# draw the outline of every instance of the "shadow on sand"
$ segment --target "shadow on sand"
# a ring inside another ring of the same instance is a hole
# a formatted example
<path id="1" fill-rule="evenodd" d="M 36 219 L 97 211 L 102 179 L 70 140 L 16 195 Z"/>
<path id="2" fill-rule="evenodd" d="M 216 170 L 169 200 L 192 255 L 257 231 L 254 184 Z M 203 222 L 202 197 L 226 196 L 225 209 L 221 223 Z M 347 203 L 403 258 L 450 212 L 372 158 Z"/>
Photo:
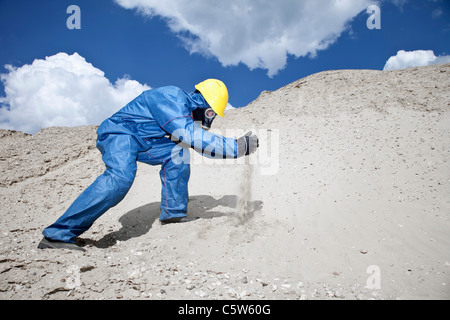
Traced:
<path id="1" fill-rule="evenodd" d="M 139 237 L 149 232 L 154 222 L 159 218 L 160 212 L 160 202 L 153 202 L 143 206 L 133 209 L 122 216 L 119 221 L 123 226 L 118 230 L 107 234 L 100 239 L 96 241 L 88 239 L 81 239 L 84 245 L 91 245 L 100 248 L 107 248 L 113 246 L 119 241 L 125 241 L 135 237 Z M 236 211 L 233 210 L 217 211 L 213 210 L 219 206 L 226 207 L 233 209 L 236 208 L 238 199 L 237 195 L 226 195 L 219 199 L 213 197 L 208 195 L 197 195 L 189 198 L 188 208 L 188 212 L 187 216 L 196 216 L 202 219 L 209 219 L 226 215 L 230 215 Z M 257 200 L 249 203 L 249 207 L 248 218 L 253 217 L 254 213 L 262 209 L 263 202 Z"/>

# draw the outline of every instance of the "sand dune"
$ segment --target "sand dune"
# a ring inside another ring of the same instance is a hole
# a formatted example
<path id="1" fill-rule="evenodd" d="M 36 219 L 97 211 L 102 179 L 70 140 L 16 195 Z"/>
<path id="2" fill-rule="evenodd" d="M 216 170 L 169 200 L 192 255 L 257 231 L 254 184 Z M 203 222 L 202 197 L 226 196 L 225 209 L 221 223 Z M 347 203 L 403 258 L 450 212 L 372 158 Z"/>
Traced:
<path id="1" fill-rule="evenodd" d="M 250 129 L 261 137 L 259 152 L 244 160 L 209 160 L 193 154 L 190 186 L 189 214 L 202 217 L 194 223 L 161 226 L 158 220 L 160 195 L 159 168 L 140 164 L 134 185 L 124 200 L 101 217 L 83 236 L 86 253 L 61 250 L 37 250 L 42 229 L 58 218 L 71 203 L 104 169 L 100 154 L 95 147 L 95 126 L 68 128 L 47 128 L 34 135 L 0 129 L 0 244 L 0 299 L 450 299 L 450 65 L 446 64 L 397 71 L 345 70 L 321 72 L 299 80 L 272 92 L 266 91 L 244 109 L 230 110 L 224 119 L 216 119 L 214 131 L 236 138 Z"/>

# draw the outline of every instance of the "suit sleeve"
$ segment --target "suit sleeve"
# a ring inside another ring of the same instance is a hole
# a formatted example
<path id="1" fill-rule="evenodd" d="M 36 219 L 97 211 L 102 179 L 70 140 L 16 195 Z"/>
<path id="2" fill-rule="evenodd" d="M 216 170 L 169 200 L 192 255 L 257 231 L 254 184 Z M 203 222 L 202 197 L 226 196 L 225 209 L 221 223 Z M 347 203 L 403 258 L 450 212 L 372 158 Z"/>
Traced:
<path id="1" fill-rule="evenodd" d="M 207 157 L 212 158 L 236 158 L 238 155 L 238 147 L 235 139 L 227 138 L 217 134 L 214 134 L 202 129 L 191 117 L 190 112 L 186 105 L 186 99 L 183 92 L 161 92 L 152 99 L 158 99 L 152 103 L 152 114 L 155 120 L 162 129 L 182 144 L 183 147 L 189 147 L 193 148 L 198 152 Z"/>

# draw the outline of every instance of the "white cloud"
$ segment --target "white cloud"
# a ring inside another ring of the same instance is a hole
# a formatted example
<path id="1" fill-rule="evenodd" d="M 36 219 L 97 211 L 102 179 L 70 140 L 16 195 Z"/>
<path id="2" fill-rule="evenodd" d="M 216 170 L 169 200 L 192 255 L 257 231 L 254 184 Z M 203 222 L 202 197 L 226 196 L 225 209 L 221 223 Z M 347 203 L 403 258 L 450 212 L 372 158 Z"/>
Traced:
<path id="1" fill-rule="evenodd" d="M 432 12 L 432 17 L 433 19 L 437 19 L 442 16 L 443 12 L 443 10 L 439 7 L 435 9 Z"/>
<path id="2" fill-rule="evenodd" d="M 233 110 L 237 108 L 233 107 L 230 103 L 228 103 L 225 110 Z"/>
<path id="3" fill-rule="evenodd" d="M 299 0 L 231 0 L 225 1 L 213 0 L 114 0 L 120 5 L 127 9 L 135 9 L 143 15 L 151 17 L 158 16 L 165 18 L 172 32 L 176 33 L 190 53 L 198 53 L 208 56 L 215 56 L 223 66 L 233 66 L 242 63 L 246 65 L 251 69 L 260 68 L 268 70 L 268 76 L 273 76 L 280 70 L 284 68 L 289 54 L 296 57 L 309 56 L 314 57 L 319 50 L 323 50 L 335 42 L 340 35 L 348 29 L 348 22 L 370 5 L 379 2 L 375 0 L 323 0 L 319 1 Z"/>
<path id="4" fill-rule="evenodd" d="M 10 65 L 5 66 L 9 73 L 0 74 L 0 78 L 4 85 L 6 96 L 0 98 L 0 128 L 17 130 L 29 133 L 34 133 L 45 127 L 54 126 L 74 126 L 100 123 L 143 91 L 150 88 L 126 77 L 119 79 L 113 84 L 104 76 L 104 72 L 96 68 L 77 53 L 70 55 L 66 53 L 60 53 L 41 59 L 34 60 L 32 64 L 17 68 Z"/>
<path id="5" fill-rule="evenodd" d="M 391 2 L 402 10 L 404 5 L 409 1 L 407 0 L 391 0 Z"/>
<path id="6" fill-rule="evenodd" d="M 425 66 L 435 64 L 446 63 L 450 63 L 450 56 L 436 56 L 432 50 L 423 50 L 409 51 L 399 50 L 395 56 L 391 56 L 387 61 L 385 65 L 383 71 L 391 70 L 402 69 L 420 66 Z"/>

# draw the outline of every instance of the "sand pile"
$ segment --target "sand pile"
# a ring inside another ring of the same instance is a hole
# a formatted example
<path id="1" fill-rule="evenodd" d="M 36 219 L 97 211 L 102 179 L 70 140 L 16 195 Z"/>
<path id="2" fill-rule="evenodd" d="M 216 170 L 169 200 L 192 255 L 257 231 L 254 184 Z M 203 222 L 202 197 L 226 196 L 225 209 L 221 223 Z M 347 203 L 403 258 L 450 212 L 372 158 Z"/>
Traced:
<path id="1" fill-rule="evenodd" d="M 322 72 L 294 82 L 274 92 L 266 91 L 244 109 L 230 111 L 225 119 L 216 120 L 214 130 L 228 136 L 238 137 L 251 130 L 261 138 L 259 152 L 246 160 L 212 160 L 193 155 L 190 185 L 189 214 L 202 217 L 193 223 L 161 226 L 158 221 L 160 200 L 159 168 L 139 164 L 137 178 L 127 197 L 98 220 L 83 236 L 87 252 L 37 250 L 42 229 L 58 218 L 71 203 L 105 168 L 95 147 L 95 126 L 45 129 L 33 136 L 5 130 L 0 130 L 0 299 L 374 299 L 450 299 L 450 148 L 450 64 L 396 71 L 347 70 Z"/>

